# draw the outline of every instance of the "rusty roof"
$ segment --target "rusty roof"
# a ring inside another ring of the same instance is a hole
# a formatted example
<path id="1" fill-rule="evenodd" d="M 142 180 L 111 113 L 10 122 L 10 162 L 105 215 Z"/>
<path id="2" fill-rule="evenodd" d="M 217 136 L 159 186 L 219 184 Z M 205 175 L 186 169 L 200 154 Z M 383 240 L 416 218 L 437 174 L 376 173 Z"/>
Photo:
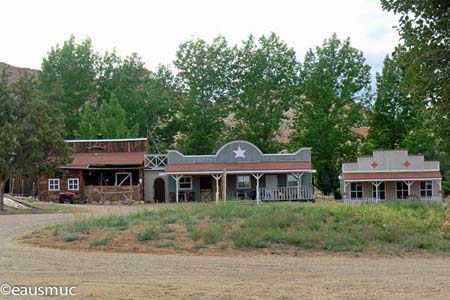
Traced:
<path id="1" fill-rule="evenodd" d="M 71 163 L 64 166 L 61 168 L 82 169 L 86 169 L 92 166 L 109 166 L 132 165 L 142 165 L 144 160 L 144 156 L 147 152 L 110 152 L 106 153 L 73 153 L 73 160 Z"/>

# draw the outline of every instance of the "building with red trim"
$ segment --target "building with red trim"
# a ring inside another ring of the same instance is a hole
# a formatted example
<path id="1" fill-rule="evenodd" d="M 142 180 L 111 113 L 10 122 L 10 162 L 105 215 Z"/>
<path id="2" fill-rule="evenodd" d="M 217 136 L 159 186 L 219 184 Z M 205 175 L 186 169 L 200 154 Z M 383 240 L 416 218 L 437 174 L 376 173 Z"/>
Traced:
<path id="1" fill-rule="evenodd" d="M 340 177 L 344 202 L 376 202 L 384 200 L 409 199 L 414 199 L 426 201 L 437 201 L 441 200 L 442 192 L 442 178 L 438 161 L 426 161 L 422 155 L 410 155 L 407 150 L 375 150 L 371 156 L 366 156 L 358 157 L 356 162 L 342 164 L 342 173 Z"/>
<path id="2" fill-rule="evenodd" d="M 234 141 L 222 146 L 214 155 L 186 155 L 174 150 L 170 151 L 165 155 L 147 155 L 145 159 L 145 193 L 146 201 L 167 202 L 198 201 L 206 202 L 211 201 L 223 201 L 237 199 L 247 199 L 256 201 L 309 200 L 314 200 L 314 190 L 312 182 L 311 148 L 303 148 L 293 153 L 264 154 L 259 148 L 247 141 Z"/>

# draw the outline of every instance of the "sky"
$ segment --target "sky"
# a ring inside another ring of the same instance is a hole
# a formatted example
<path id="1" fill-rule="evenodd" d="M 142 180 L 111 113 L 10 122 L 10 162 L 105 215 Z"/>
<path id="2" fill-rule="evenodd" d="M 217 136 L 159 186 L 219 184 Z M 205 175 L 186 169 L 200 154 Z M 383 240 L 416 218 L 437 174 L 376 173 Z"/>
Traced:
<path id="1" fill-rule="evenodd" d="M 43 58 L 51 48 L 57 44 L 61 44 L 73 34 L 79 40 L 90 37 L 95 50 L 101 53 L 115 49 L 119 55 L 124 56 L 137 52 L 150 70 L 154 70 L 158 64 L 172 64 L 179 44 L 190 39 L 200 38 L 210 41 L 218 35 L 224 36 L 232 44 L 239 43 L 251 34 L 258 36 L 274 32 L 290 46 L 294 48 L 300 62 L 308 49 L 318 46 L 335 32 L 341 39 L 349 37 L 353 46 L 363 51 L 368 63 L 372 68 L 372 74 L 381 70 L 384 57 L 393 51 L 400 39 L 394 27 L 398 20 L 391 13 L 383 11 L 379 0 L 221 0 L 112 0 L 108 1 L 94 0 L 10 0 L 0 2 L 1 21 L 0 32 L 0 61 L 20 67 L 26 67 L 39 69 Z"/>

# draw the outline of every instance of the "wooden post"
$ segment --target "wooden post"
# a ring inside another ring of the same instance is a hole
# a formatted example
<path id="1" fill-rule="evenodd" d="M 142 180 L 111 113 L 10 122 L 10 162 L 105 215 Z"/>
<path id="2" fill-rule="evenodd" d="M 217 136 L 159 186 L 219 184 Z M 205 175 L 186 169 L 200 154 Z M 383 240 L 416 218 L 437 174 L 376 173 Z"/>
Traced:
<path id="1" fill-rule="evenodd" d="M 175 181 L 176 185 L 176 203 L 179 203 L 179 182 L 180 178 L 184 175 L 172 175 L 172 177 Z"/>
<path id="2" fill-rule="evenodd" d="M 210 175 L 216 180 L 216 189 L 215 198 L 216 204 L 219 203 L 219 180 L 221 179 L 222 175 L 220 174 L 214 174 Z"/>
<path id="3" fill-rule="evenodd" d="M 222 183 L 223 181 L 223 201 L 226 202 L 227 194 L 227 178 L 226 169 L 224 169 L 222 177 L 223 178 Z"/>
<path id="4" fill-rule="evenodd" d="M 376 192 L 375 197 L 378 202 L 380 200 L 379 193 L 379 186 L 380 186 L 382 182 L 380 181 L 373 181 L 371 182 L 374 187 L 375 185 Z"/>
<path id="5" fill-rule="evenodd" d="M 260 204 L 261 200 L 260 199 L 259 182 L 259 180 L 263 175 L 263 173 L 252 173 L 252 175 L 256 180 L 256 200 L 257 204 Z"/>
<path id="6" fill-rule="evenodd" d="M 301 200 L 301 179 L 304 173 L 291 173 L 297 181 L 297 200 Z"/>
<path id="7" fill-rule="evenodd" d="M 408 197 L 411 196 L 411 187 L 413 183 L 413 181 L 406 181 L 404 182 L 408 187 Z"/>

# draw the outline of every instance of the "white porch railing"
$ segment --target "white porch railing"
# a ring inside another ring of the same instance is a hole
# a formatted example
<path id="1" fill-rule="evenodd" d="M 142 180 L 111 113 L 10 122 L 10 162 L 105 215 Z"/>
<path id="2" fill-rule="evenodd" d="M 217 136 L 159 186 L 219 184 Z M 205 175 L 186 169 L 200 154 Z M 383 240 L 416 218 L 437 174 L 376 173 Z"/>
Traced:
<path id="1" fill-rule="evenodd" d="M 343 203 L 350 204 L 362 204 L 375 203 L 393 201 L 411 201 L 432 202 L 439 202 L 441 201 L 441 197 L 437 196 L 431 196 L 429 197 L 413 197 L 406 199 L 400 199 L 386 200 L 378 199 L 373 197 L 361 198 L 357 198 L 349 199 L 345 198 L 343 199 Z"/>
<path id="2" fill-rule="evenodd" d="M 300 187 L 288 187 L 266 188 L 260 188 L 259 193 L 261 201 L 272 201 L 295 200 L 310 200 L 314 199 L 313 186 L 302 186 Z"/>
<path id="3" fill-rule="evenodd" d="M 163 168 L 167 165 L 167 159 L 168 155 L 166 154 L 146 154 L 144 157 L 144 166 L 146 169 Z"/>

